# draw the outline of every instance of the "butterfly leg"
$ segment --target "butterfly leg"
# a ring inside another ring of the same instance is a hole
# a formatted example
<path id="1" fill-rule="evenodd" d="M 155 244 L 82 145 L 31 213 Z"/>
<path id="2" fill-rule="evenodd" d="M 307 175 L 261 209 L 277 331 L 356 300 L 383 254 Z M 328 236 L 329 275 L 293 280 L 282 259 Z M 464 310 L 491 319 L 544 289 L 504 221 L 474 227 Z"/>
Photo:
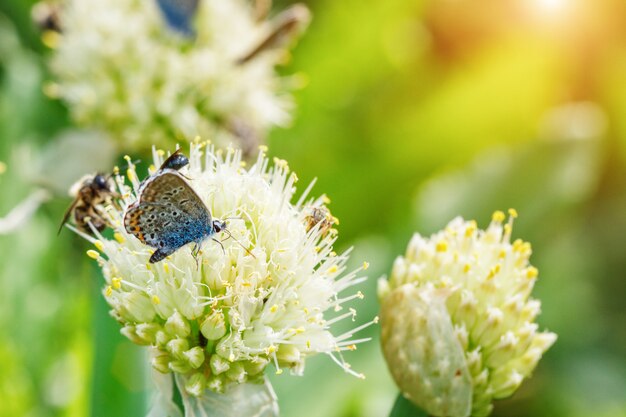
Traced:
<path id="1" fill-rule="evenodd" d="M 225 256 L 225 249 L 221 241 L 218 240 L 214 238 L 210 238 L 214 241 L 218 243 L 221 247 L 224 254 Z"/>
<path id="2" fill-rule="evenodd" d="M 177 249 L 173 248 L 163 247 L 165 248 L 160 248 L 155 251 L 152 255 L 149 260 L 150 263 L 155 263 L 160 261 L 171 254 Z"/>

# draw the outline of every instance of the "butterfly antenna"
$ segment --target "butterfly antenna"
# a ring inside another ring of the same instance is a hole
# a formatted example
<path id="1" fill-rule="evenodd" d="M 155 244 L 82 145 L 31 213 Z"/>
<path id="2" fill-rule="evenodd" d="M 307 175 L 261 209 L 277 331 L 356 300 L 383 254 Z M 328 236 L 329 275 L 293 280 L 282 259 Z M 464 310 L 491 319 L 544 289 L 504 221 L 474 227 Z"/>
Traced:
<path id="1" fill-rule="evenodd" d="M 256 256 L 247 248 L 238 240 L 236 239 L 228 229 L 223 229 L 229 236 L 229 238 L 231 238 L 236 242 L 250 255 L 254 258 L 256 259 Z"/>

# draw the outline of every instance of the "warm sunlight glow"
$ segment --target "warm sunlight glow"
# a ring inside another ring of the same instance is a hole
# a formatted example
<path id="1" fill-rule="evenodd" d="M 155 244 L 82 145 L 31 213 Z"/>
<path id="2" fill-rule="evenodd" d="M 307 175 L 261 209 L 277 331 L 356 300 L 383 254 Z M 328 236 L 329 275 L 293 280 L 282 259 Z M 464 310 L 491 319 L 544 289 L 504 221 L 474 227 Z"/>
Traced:
<path id="1" fill-rule="evenodd" d="M 535 0 L 535 4 L 536 4 L 538 8 L 547 13 L 557 13 L 562 10 L 566 8 L 568 0 Z"/>

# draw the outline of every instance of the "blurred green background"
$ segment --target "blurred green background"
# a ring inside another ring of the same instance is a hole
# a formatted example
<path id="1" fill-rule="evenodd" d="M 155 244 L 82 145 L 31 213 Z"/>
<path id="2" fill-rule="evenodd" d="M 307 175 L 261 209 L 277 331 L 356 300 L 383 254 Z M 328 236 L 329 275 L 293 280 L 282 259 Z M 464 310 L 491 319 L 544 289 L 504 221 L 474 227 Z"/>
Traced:
<path id="1" fill-rule="evenodd" d="M 301 74 L 309 83 L 296 93 L 297 107 L 292 128 L 272 131 L 269 154 L 287 159 L 303 185 L 317 177 L 314 194 L 327 193 L 332 200 L 331 211 L 341 220 L 339 250 L 354 246 L 353 263 L 371 262 L 365 301 L 356 304 L 362 323 L 377 314 L 376 279 L 389 271 L 394 258 L 403 252 L 412 233 L 432 234 L 457 215 L 476 219 L 483 228 L 494 210 L 514 207 L 520 212 L 513 234 L 533 243 L 533 263 L 541 271 L 534 295 L 543 302 L 539 325 L 560 335 L 533 375 L 512 398 L 496 403 L 495 416 L 626 416 L 626 57 L 626 3 L 622 0 L 324 0 L 307 2 L 315 18 L 283 72 Z M 103 167 L 83 155 L 118 155 L 97 141 L 83 144 L 73 136 L 65 107 L 43 96 L 41 84 L 49 78 L 44 62 L 47 52 L 29 18 L 31 0 L 1 0 L 0 5 L 0 162 L 0 217 L 40 187 L 54 185 L 51 197 L 24 226 L 0 237 L 0 416 L 142 416 L 149 397 L 141 349 L 124 340 L 100 295 L 101 275 L 84 254 L 88 244 L 69 232 L 55 233 L 69 200 L 64 189 L 79 176 Z M 378 328 L 368 329 L 374 340 L 348 356 L 353 368 L 368 375 L 364 382 L 345 374 L 326 357 L 311 358 L 303 377 L 272 377 L 284 417 L 380 417 L 390 412 L 396 392 L 378 347 Z M 64 148 L 52 139 L 63 135 Z"/>

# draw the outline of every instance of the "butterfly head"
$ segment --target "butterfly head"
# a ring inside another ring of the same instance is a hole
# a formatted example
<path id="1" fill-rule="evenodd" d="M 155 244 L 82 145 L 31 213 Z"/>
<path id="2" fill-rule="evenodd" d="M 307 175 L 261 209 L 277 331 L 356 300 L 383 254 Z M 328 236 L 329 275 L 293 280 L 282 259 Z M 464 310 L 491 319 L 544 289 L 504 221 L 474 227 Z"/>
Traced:
<path id="1" fill-rule="evenodd" d="M 216 233 L 220 233 L 221 231 L 225 230 L 227 226 L 225 221 L 217 220 L 213 220 L 212 223 L 213 228 Z"/>

